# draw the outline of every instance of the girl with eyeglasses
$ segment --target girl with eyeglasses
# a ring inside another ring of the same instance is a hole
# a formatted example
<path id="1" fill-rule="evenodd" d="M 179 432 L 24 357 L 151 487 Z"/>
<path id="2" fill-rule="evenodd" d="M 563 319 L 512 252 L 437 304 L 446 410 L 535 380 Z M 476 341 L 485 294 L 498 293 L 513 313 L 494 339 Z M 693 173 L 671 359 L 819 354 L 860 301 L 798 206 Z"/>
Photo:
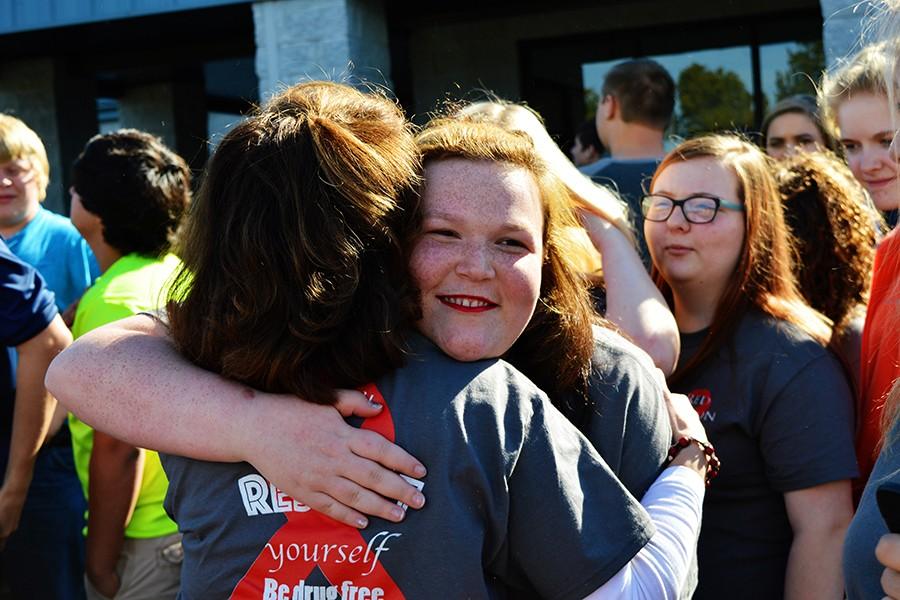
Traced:
<path id="1" fill-rule="evenodd" d="M 768 160 L 757 147 L 734 136 L 711 135 L 684 142 L 663 159 L 642 206 L 654 278 L 672 306 L 681 334 L 681 357 L 669 381 L 673 390 L 688 394 L 727 468 L 711 487 L 704 503 L 704 516 L 699 545 L 699 584 L 695 598 L 725 598 L 737 592 L 747 598 L 841 597 L 840 549 L 852 511 L 849 480 L 858 474 L 853 450 L 853 413 L 850 389 L 838 361 L 825 347 L 831 334 L 827 320 L 803 302 L 792 275 L 788 233 Z"/>

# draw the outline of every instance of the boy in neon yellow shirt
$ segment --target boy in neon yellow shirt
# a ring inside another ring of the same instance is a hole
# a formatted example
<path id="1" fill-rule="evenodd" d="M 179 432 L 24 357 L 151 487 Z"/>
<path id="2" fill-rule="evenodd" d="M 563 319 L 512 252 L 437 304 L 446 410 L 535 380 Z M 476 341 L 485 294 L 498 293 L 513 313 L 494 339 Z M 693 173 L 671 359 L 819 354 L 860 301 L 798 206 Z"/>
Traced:
<path id="1" fill-rule="evenodd" d="M 133 129 L 93 137 L 74 164 L 74 183 L 70 191 L 72 201 L 71 220 L 96 255 L 102 274 L 80 300 L 73 328 L 74 338 L 115 320 L 160 307 L 164 303 L 167 284 L 181 262 L 168 252 L 179 222 L 190 200 L 190 175 L 186 163 L 153 136 Z M 70 415 L 76 469 L 88 501 L 88 521 L 86 545 L 86 588 L 88 599 L 175 598 L 179 587 L 180 539 L 176 526 L 162 509 L 168 483 L 156 452 L 136 448 L 92 428 Z"/>

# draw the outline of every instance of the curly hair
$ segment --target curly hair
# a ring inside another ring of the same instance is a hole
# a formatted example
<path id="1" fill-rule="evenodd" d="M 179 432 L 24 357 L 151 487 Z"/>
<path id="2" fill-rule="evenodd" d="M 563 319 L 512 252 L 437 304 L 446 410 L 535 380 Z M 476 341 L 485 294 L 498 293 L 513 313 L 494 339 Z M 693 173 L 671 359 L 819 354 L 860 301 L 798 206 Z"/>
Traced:
<path id="1" fill-rule="evenodd" d="M 186 229 L 181 250 L 184 266 L 172 288 L 167 306 L 173 338 L 181 352 L 196 364 L 266 392 L 295 394 L 316 403 L 333 403 L 335 387 L 357 387 L 401 365 L 405 354 L 404 334 L 417 316 L 417 298 L 410 284 L 398 232 L 416 228 L 417 210 L 405 210 L 398 198 L 412 190 L 419 178 L 419 163 L 412 132 L 397 104 L 385 98 L 333 82 L 308 82 L 288 88 L 224 136 L 210 162 Z"/>
<path id="2" fill-rule="evenodd" d="M 586 278 L 582 275 L 572 257 L 577 255 L 576 241 L 568 232 L 579 224 L 571 205 L 567 188 L 545 163 L 530 136 L 523 131 L 511 131 L 499 125 L 481 119 L 459 116 L 432 120 L 416 138 L 424 163 L 450 158 L 507 163 L 524 169 L 533 175 L 539 189 L 544 215 L 544 242 L 545 254 L 539 296 L 534 314 L 522 334 L 504 357 L 529 377 L 552 398 L 573 392 L 584 395 L 593 349 L 593 325 L 598 319 L 591 302 Z"/>
<path id="3" fill-rule="evenodd" d="M 73 166 L 73 187 L 78 194 L 85 209 L 101 218 L 104 241 L 123 254 L 137 253 L 142 255 L 157 257 L 168 252 L 173 243 L 180 222 L 189 205 L 191 194 L 190 170 L 184 160 L 164 145 L 160 139 L 148 133 L 132 129 L 123 129 L 111 133 L 96 135 L 89 140 Z"/>
<path id="4" fill-rule="evenodd" d="M 777 165 L 774 173 L 781 197 L 787 224 L 793 235 L 796 255 L 795 272 L 801 293 L 810 305 L 833 321 L 837 330 L 855 315 L 856 310 L 867 303 L 875 250 L 876 231 L 865 191 L 843 162 L 831 153 L 802 153 Z"/>

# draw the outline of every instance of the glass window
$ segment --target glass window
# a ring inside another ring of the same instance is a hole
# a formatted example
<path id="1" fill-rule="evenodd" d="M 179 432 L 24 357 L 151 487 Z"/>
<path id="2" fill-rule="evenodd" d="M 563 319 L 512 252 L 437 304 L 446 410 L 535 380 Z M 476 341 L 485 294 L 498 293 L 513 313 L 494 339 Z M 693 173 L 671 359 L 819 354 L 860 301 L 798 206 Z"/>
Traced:
<path id="1" fill-rule="evenodd" d="M 797 94 L 816 94 L 815 82 L 819 80 L 825 64 L 823 45 L 820 40 L 802 43 L 787 42 L 760 46 L 760 66 L 762 87 L 767 109 L 783 98 Z"/>
<path id="2" fill-rule="evenodd" d="M 114 98 L 97 98 L 97 122 L 100 127 L 100 133 L 111 133 L 122 127 L 122 122 L 119 116 L 119 101 Z"/>
<path id="3" fill-rule="evenodd" d="M 650 56 L 669 71 L 677 85 L 675 113 L 670 133 L 680 137 L 688 137 L 705 132 L 727 130 L 749 130 L 754 122 L 753 89 L 753 66 L 750 46 L 737 46 L 729 48 L 714 49 L 664 55 Z M 608 71 L 622 59 L 581 65 L 588 114 L 593 114 L 599 101 L 603 81 Z"/>

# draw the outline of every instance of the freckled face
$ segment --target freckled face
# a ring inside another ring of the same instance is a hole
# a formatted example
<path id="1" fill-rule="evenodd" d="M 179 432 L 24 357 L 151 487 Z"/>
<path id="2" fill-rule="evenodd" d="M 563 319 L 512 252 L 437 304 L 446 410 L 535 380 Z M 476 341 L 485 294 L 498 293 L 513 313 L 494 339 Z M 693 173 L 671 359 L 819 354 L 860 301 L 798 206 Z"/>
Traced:
<path id="1" fill-rule="evenodd" d="M 780 160 L 801 150 L 808 152 L 814 152 L 825 147 L 824 139 L 813 121 L 805 113 L 789 112 L 780 115 L 771 121 L 766 132 L 766 153 L 776 159 Z"/>
<path id="2" fill-rule="evenodd" d="M 0 163 L 0 228 L 10 228 L 15 232 L 31 221 L 38 212 L 40 204 L 40 190 L 36 170 L 27 159 L 17 159 Z"/>
<path id="3" fill-rule="evenodd" d="M 501 356 L 512 346 L 531 318 L 539 296 L 543 255 L 543 213 L 538 187 L 532 175 L 527 170 L 507 164 L 454 158 L 430 162 L 425 169 L 424 215 L 422 232 L 413 249 L 410 261 L 412 274 L 421 292 L 422 318 L 417 324 L 418 329 L 450 356 L 458 360 L 468 361 Z"/>
<path id="4" fill-rule="evenodd" d="M 878 208 L 884 211 L 895 209 L 900 205 L 900 184 L 897 161 L 891 151 L 891 143 L 894 136 L 893 120 L 886 96 L 864 93 L 859 93 L 842 102 L 837 109 L 837 120 L 841 135 L 841 140 L 849 166 L 854 175 L 869 192 Z"/>

